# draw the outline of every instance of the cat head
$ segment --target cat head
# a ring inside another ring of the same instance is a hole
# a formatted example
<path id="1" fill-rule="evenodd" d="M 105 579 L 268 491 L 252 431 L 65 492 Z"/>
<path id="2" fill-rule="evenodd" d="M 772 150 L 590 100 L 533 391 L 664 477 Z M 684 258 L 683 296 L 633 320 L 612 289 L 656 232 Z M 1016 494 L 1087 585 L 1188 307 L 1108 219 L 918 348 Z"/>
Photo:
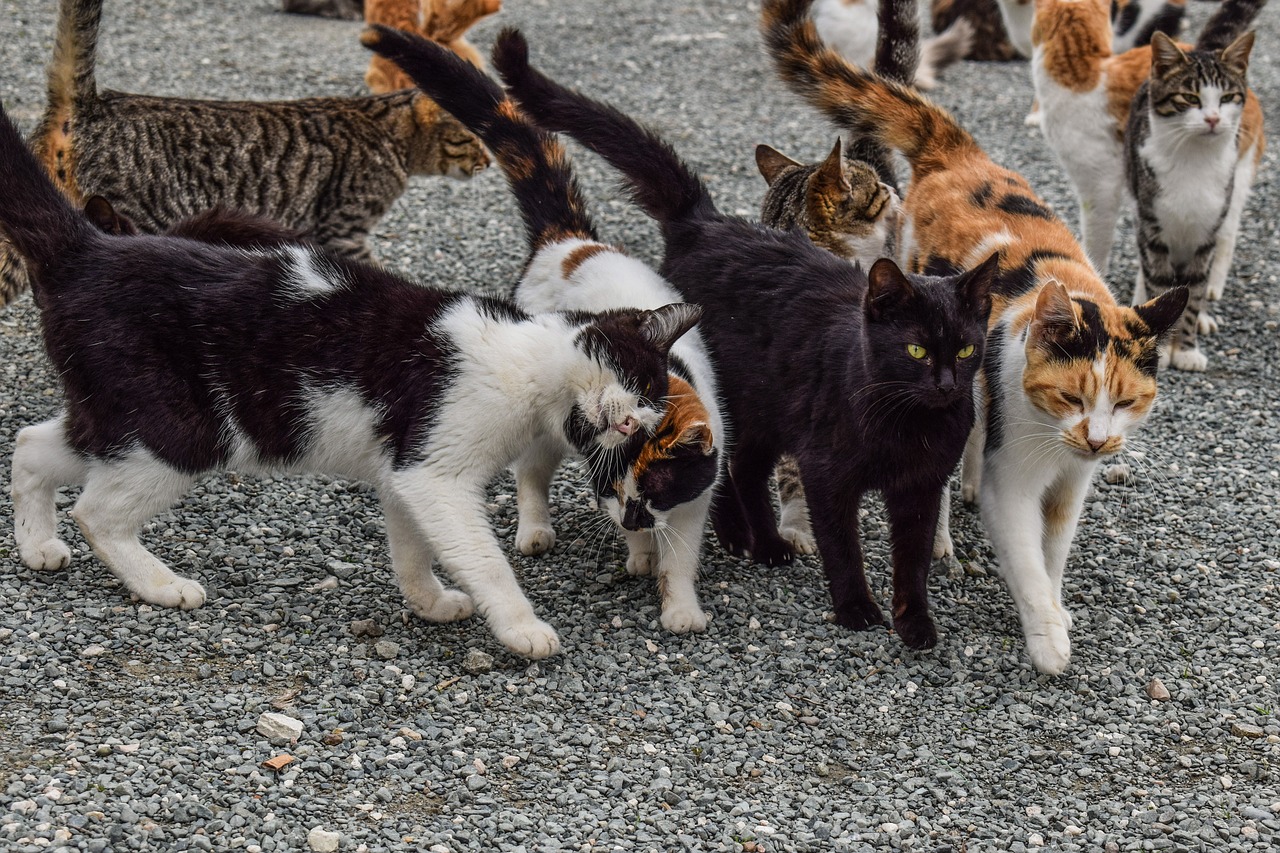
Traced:
<path id="1" fill-rule="evenodd" d="M 647 436 L 652 435 L 663 415 L 668 388 L 667 358 L 671 346 L 701 318 L 701 307 L 682 303 L 674 303 L 655 310 L 619 310 L 584 316 L 586 321 L 575 338 L 575 345 L 587 358 L 590 366 L 576 391 L 575 405 L 566 425 L 566 434 L 581 454 L 589 456 L 601 450 L 610 451 L 628 445 L 626 456 L 631 459 Z"/>
<path id="2" fill-rule="evenodd" d="M 1048 425 L 1058 430 L 1062 442 L 1085 459 L 1108 456 L 1122 450 L 1127 434 L 1148 416 L 1155 398 L 1160 342 L 1183 314 L 1189 293 L 1183 287 L 1173 288 L 1155 299 L 1134 307 L 1104 305 L 1080 298 L 1071 298 L 1063 285 L 1053 281 L 1040 289 L 1025 342 L 1026 364 L 1022 380 L 1023 390 L 1034 407 L 1047 416 Z"/>
<path id="3" fill-rule="evenodd" d="M 1223 136 L 1233 140 L 1240 123 L 1248 89 L 1246 77 L 1250 54 L 1254 41 L 1254 32 L 1247 32 L 1220 51 L 1183 51 L 1167 36 L 1158 32 L 1151 39 L 1152 59 L 1149 91 L 1154 133 L 1159 128 L 1185 136 Z"/>
<path id="4" fill-rule="evenodd" d="M 715 481 L 718 468 L 718 451 L 715 445 L 707 409 L 693 388 L 682 378 L 670 374 L 666 413 L 652 435 L 646 438 L 634 463 L 630 465 L 623 477 L 612 482 L 609 491 L 599 496 L 599 504 L 620 527 L 634 531 L 665 527 L 671 511 L 703 494 Z"/>
<path id="5" fill-rule="evenodd" d="M 889 259 L 880 259 L 870 268 L 864 306 L 869 388 L 877 388 L 913 406 L 943 408 L 971 395 L 973 380 L 982 363 L 991 304 L 990 292 L 998 269 L 998 253 L 973 269 L 953 276 L 939 277 L 919 275 L 907 276 Z"/>
<path id="6" fill-rule="evenodd" d="M 405 130 L 411 136 L 409 168 L 414 175 L 441 175 L 459 179 L 466 179 L 490 166 L 490 157 L 482 142 L 461 122 L 421 92 L 414 91 L 413 99 L 413 126 Z"/>

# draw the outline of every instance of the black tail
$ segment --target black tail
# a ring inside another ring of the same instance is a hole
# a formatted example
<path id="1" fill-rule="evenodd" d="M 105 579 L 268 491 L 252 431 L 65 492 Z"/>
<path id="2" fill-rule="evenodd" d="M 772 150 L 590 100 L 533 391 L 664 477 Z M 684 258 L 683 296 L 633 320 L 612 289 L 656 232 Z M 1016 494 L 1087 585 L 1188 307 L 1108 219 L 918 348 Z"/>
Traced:
<path id="1" fill-rule="evenodd" d="M 68 247 L 82 240 L 91 226 L 52 183 L 46 171 L 33 154 L 8 116 L 0 108 L 0 228 L 29 266 L 33 283 L 39 289 L 46 268 L 65 254 Z"/>
<path id="2" fill-rule="evenodd" d="M 494 46 L 492 60 L 512 95 L 537 123 L 551 130 L 567 133 L 606 160 L 625 175 L 635 201 L 649 215 L 663 224 L 691 218 L 707 218 L 717 213 L 703 182 L 691 171 L 671 147 L 656 134 L 616 109 L 563 87 L 529 65 L 527 42 L 519 31 L 508 28 L 499 34 Z"/>
<path id="3" fill-rule="evenodd" d="M 412 78 L 419 88 L 482 139 L 495 155 L 518 202 L 525 223 L 532 252 L 544 245 L 573 237 L 597 241 L 596 233 L 562 145 L 554 136 L 536 127 L 494 80 L 447 48 L 407 32 L 379 25 L 365 30 L 361 37 L 362 44 L 395 63 Z"/>
<path id="4" fill-rule="evenodd" d="M 1220 51 L 1232 43 L 1248 29 L 1267 0 L 1222 0 L 1201 31 L 1195 46 L 1197 50 Z"/>

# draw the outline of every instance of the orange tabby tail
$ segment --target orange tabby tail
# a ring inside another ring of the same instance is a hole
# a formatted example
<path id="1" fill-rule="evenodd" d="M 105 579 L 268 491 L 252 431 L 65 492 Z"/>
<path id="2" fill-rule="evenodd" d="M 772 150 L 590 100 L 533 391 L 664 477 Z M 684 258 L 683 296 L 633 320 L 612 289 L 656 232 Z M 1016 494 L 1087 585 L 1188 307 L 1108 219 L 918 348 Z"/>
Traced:
<path id="1" fill-rule="evenodd" d="M 914 179 L 939 169 L 960 154 L 977 150 L 977 144 L 949 113 L 908 88 L 853 65 L 824 45 L 807 13 L 813 0 L 764 0 L 761 28 L 767 47 L 780 74 L 793 90 L 853 135 L 870 137 L 905 154 L 912 167 Z"/>

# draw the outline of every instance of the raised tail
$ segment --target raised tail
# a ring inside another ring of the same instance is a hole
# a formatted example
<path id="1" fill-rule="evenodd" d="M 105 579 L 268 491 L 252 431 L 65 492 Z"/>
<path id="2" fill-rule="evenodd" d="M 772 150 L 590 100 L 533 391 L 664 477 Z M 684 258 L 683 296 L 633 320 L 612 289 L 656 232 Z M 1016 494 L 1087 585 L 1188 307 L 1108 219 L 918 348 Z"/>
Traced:
<path id="1" fill-rule="evenodd" d="M 871 138 L 907 157 L 916 178 L 945 166 L 959 154 L 978 149 L 977 144 L 949 113 L 907 87 L 853 65 L 823 44 L 807 12 L 813 0 L 764 0 L 761 26 L 765 42 L 782 79 L 800 96 L 854 136 Z"/>
<path id="2" fill-rule="evenodd" d="M 966 57 L 971 49 L 974 35 L 974 28 L 967 18 L 958 18 L 951 26 L 933 38 L 924 41 L 921 45 L 921 56 L 915 79 L 916 86 L 921 89 L 930 89 L 936 86 L 937 76 L 942 70 Z"/>
<path id="3" fill-rule="evenodd" d="M 598 239 L 562 145 L 555 137 L 534 125 L 494 80 L 447 48 L 410 33 L 381 26 L 366 29 L 360 38 L 363 44 L 398 65 L 420 89 L 482 139 L 496 157 L 519 204 L 532 252 L 549 242 L 575 237 L 594 241 Z"/>
<path id="4" fill-rule="evenodd" d="M 500 33 L 493 48 L 492 62 L 506 83 L 510 93 L 536 122 L 547 129 L 567 133 L 603 158 L 625 175 L 636 203 L 661 224 L 688 219 L 715 216 L 716 210 L 704 184 L 681 159 L 672 148 L 655 133 L 614 108 L 565 88 L 529 65 L 527 42 L 519 31 L 508 28 Z"/>
<path id="5" fill-rule="evenodd" d="M 1262 8 L 1266 4 L 1266 0 L 1223 0 L 1207 21 L 1195 44 L 1196 50 L 1220 51 L 1229 45 L 1247 31 Z"/>
<path id="6" fill-rule="evenodd" d="M 90 227 L 88 223 L 52 182 L 44 169 L 23 140 L 17 128 L 0 108 L 0 230 L 27 264 L 33 283 L 39 292 L 44 270 L 65 255 L 68 247 L 80 241 Z"/>
<path id="7" fill-rule="evenodd" d="M 874 68 L 883 78 L 907 85 L 913 84 L 921 60 L 920 45 L 919 10 L 916 0 L 879 0 L 877 42 Z"/>

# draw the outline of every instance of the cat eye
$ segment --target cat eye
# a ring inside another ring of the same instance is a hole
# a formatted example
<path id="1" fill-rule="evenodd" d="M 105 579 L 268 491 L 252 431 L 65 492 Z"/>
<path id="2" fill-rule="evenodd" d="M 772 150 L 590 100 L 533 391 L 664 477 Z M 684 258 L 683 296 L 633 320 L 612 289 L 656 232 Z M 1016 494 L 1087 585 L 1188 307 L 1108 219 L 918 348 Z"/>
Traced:
<path id="1" fill-rule="evenodd" d="M 1061 395 L 1064 402 L 1071 406 L 1083 408 L 1083 401 L 1080 397 L 1073 395 L 1064 393 Z"/>
<path id="2" fill-rule="evenodd" d="M 964 347 L 957 352 L 957 357 L 960 359 L 966 359 L 972 356 L 975 351 L 975 346 L 971 344 Z"/>
<path id="3" fill-rule="evenodd" d="M 1118 410 L 1130 408 L 1134 403 L 1135 401 L 1131 399 L 1125 399 L 1127 400 L 1122 400 L 1115 403 L 1114 409 Z"/>
<path id="4" fill-rule="evenodd" d="M 917 344 L 907 344 L 907 350 L 910 356 L 915 359 L 922 359 L 928 354 L 925 348 Z"/>
<path id="5" fill-rule="evenodd" d="M 1220 101 L 1222 103 L 1232 103 L 1240 99 L 1242 97 L 1237 93 L 1227 93 L 1221 96 Z"/>
<path id="6" fill-rule="evenodd" d="M 1182 96 L 1190 105 L 1195 106 L 1200 106 L 1200 99 L 1198 95 L 1190 94 L 1183 94 Z"/>

